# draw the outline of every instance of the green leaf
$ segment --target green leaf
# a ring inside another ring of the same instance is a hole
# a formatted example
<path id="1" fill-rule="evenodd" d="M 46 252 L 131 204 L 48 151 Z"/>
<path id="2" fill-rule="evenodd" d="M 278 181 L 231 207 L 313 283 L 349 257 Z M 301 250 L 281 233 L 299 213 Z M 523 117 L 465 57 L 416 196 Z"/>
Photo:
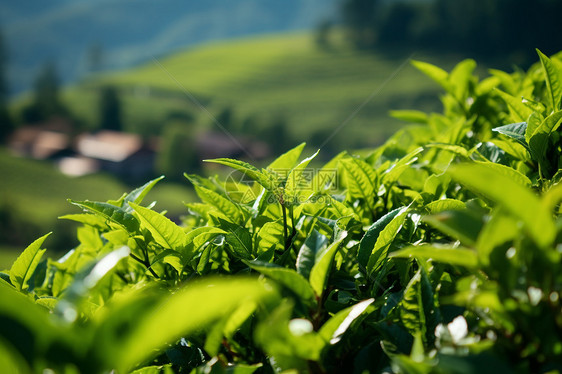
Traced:
<path id="1" fill-rule="evenodd" d="M 274 280 L 291 291 L 296 295 L 308 306 L 312 307 L 316 302 L 314 291 L 308 281 L 304 277 L 293 270 L 268 263 L 264 263 L 255 261 L 244 261 L 248 266 Z"/>
<path id="2" fill-rule="evenodd" d="M 152 258 L 150 266 L 152 266 L 160 262 L 166 263 L 170 265 L 180 274 L 183 269 L 182 260 L 181 256 L 177 251 L 166 249 L 153 258 Z"/>
<path id="3" fill-rule="evenodd" d="M 465 245 L 473 247 L 475 245 L 478 235 L 482 228 L 483 224 L 483 217 L 479 213 L 466 209 L 456 209 L 458 210 L 443 211 L 436 214 L 423 217 L 423 221 L 429 224 L 444 233 L 459 241 Z"/>
<path id="4" fill-rule="evenodd" d="M 84 213 L 85 214 L 69 214 L 57 217 L 60 219 L 65 219 L 85 224 L 86 225 L 102 229 L 109 229 L 107 224 L 107 220 L 103 217 L 96 215 Z"/>
<path id="5" fill-rule="evenodd" d="M 478 164 L 462 164 L 451 167 L 448 172 L 453 178 L 470 189 L 485 196 L 503 207 L 516 218 L 524 223 L 525 228 L 531 237 L 542 247 L 546 247 L 553 242 L 555 234 L 555 227 L 550 215 L 541 205 L 540 201 L 530 190 L 519 183 L 504 175 L 498 173 L 495 169 L 491 168 L 486 164 Z"/>
<path id="6" fill-rule="evenodd" d="M 466 209 L 466 204 L 460 200 L 452 199 L 443 199 L 439 200 L 436 200 L 429 203 L 424 206 L 424 210 L 431 215 L 440 213 L 445 211 Z"/>
<path id="7" fill-rule="evenodd" d="M 403 212 L 403 208 L 397 208 L 386 214 L 370 226 L 361 240 L 358 252 L 358 264 L 365 269 L 366 269 L 371 255 L 375 246 L 375 244 L 382 230 L 398 215 Z"/>
<path id="8" fill-rule="evenodd" d="M 412 60 L 412 64 L 419 70 L 426 75 L 442 86 L 445 90 L 449 91 L 450 85 L 448 78 L 449 74 L 444 70 L 434 65 L 425 62 Z"/>
<path id="9" fill-rule="evenodd" d="M 424 145 L 428 148 L 435 148 L 450 152 L 454 154 L 458 155 L 466 159 L 470 158 L 470 154 L 468 150 L 467 150 L 463 147 L 456 145 L 441 143 L 430 143 L 426 145 Z"/>
<path id="10" fill-rule="evenodd" d="M 373 167 L 360 159 L 352 158 L 345 158 L 340 160 L 340 164 L 345 171 L 345 179 L 348 192 L 351 198 L 361 198 L 369 204 L 372 204 L 371 200 L 373 200 L 378 189 L 378 177 Z"/>
<path id="11" fill-rule="evenodd" d="M 247 228 L 233 224 L 229 223 L 230 222 L 221 221 L 220 227 L 227 232 L 226 239 L 235 254 L 238 258 L 247 260 L 251 259 L 253 254 L 252 245 L 252 239 L 250 234 Z"/>
<path id="12" fill-rule="evenodd" d="M 434 336 L 435 328 L 441 320 L 440 312 L 436 305 L 433 291 L 431 284 L 423 267 L 421 267 L 415 275 L 411 279 L 404 291 L 403 299 L 400 303 L 400 318 L 404 327 L 413 335 L 421 331 L 422 338 L 425 343 L 430 343 Z"/>
<path id="13" fill-rule="evenodd" d="M 382 179 L 384 184 L 387 185 L 396 182 L 400 176 L 409 166 L 409 165 L 417 160 L 416 156 L 423 151 L 423 147 L 418 147 L 395 163 L 388 169 L 382 174 Z"/>
<path id="14" fill-rule="evenodd" d="M 268 169 L 279 170 L 289 170 L 293 169 L 297 162 L 306 144 L 304 142 L 299 145 L 288 151 L 280 156 L 267 166 Z"/>
<path id="15" fill-rule="evenodd" d="M 139 223 L 134 216 L 123 208 L 107 203 L 102 202 L 82 201 L 78 201 L 68 200 L 72 204 L 78 206 L 85 210 L 90 212 L 122 227 L 132 234 L 137 231 L 139 227 Z"/>
<path id="16" fill-rule="evenodd" d="M 95 260 L 91 262 L 84 268 L 79 271 L 73 279 L 72 283 L 64 295 L 64 299 L 71 302 L 72 304 L 76 304 L 81 299 L 88 296 L 91 291 L 105 278 L 106 278 L 123 259 L 128 258 L 130 251 L 129 247 L 124 246 L 107 254 L 99 260 Z M 66 303 L 57 303 L 56 312 L 67 320 L 67 322 L 73 322 L 78 317 L 78 313 L 73 305 Z"/>
<path id="17" fill-rule="evenodd" d="M 417 258 L 422 262 L 429 260 L 455 265 L 462 266 L 469 268 L 476 268 L 478 265 L 478 255 L 474 250 L 462 248 L 439 247 L 435 245 L 422 245 L 418 246 L 410 246 L 392 253 L 389 257 L 396 258 Z"/>
<path id="18" fill-rule="evenodd" d="M 522 98 L 516 98 L 498 89 L 495 90 L 500 96 L 507 104 L 510 111 L 511 116 L 511 120 L 518 122 L 522 122 L 527 121 L 528 117 L 534 112 L 529 107 L 524 104 Z"/>
<path id="19" fill-rule="evenodd" d="M 469 93 L 469 84 L 472 77 L 472 73 L 476 67 L 476 62 L 471 59 L 467 59 L 462 61 L 455 66 L 451 72 L 449 76 L 449 83 L 452 87 L 452 92 L 450 92 L 456 99 L 462 102 L 468 97 Z"/>
<path id="20" fill-rule="evenodd" d="M 259 253 L 267 252 L 272 246 L 276 249 L 284 249 L 283 236 L 284 228 L 282 223 L 280 221 L 266 222 L 259 231 L 257 243 L 258 243 Z"/>
<path id="21" fill-rule="evenodd" d="M 503 175 L 509 178 L 523 186 L 528 187 L 532 187 L 532 182 L 528 177 L 517 170 L 508 166 L 496 163 L 489 162 L 485 161 L 484 162 L 480 161 L 475 161 L 475 163 L 484 165 L 491 170 L 501 175 Z"/>
<path id="22" fill-rule="evenodd" d="M 331 244 L 317 261 L 311 270 L 309 280 L 313 290 L 318 297 L 321 297 L 325 289 L 331 270 L 334 258 L 340 246 L 340 245 L 347 235 L 344 231 L 336 242 Z"/>
<path id="23" fill-rule="evenodd" d="M 230 167 L 239 171 L 245 174 L 253 180 L 263 186 L 266 190 L 271 191 L 277 186 L 273 185 L 271 179 L 264 173 L 253 166 L 245 162 L 237 160 L 225 158 L 217 158 L 219 159 L 205 160 L 205 162 L 209 162 L 221 164 Z"/>
<path id="24" fill-rule="evenodd" d="M 404 121 L 414 123 L 419 123 L 424 124 L 428 122 L 428 117 L 427 113 L 421 111 L 413 110 L 393 110 L 389 113 L 391 117 Z"/>
<path id="25" fill-rule="evenodd" d="M 525 132 L 525 140 L 528 144 L 530 143 L 530 139 L 535 131 L 539 128 L 544 119 L 539 113 L 534 112 L 534 113 L 530 115 L 528 119 L 527 128 Z M 528 146 L 526 150 L 530 150 Z"/>
<path id="26" fill-rule="evenodd" d="M 379 270 L 382 265 L 386 261 L 389 248 L 398 233 L 401 229 L 407 216 L 408 207 L 403 207 L 381 231 L 377 238 L 375 245 L 371 252 L 367 266 L 367 272 L 369 275 Z"/>
<path id="27" fill-rule="evenodd" d="M 324 235 L 320 234 L 315 228 L 309 236 L 305 241 L 301 247 L 298 254 L 296 262 L 296 268 L 297 272 L 307 279 L 309 278 L 310 272 L 316 262 L 316 258 L 319 253 L 323 251 L 326 247 L 328 242 L 328 238 Z"/>
<path id="28" fill-rule="evenodd" d="M 541 50 L 536 49 L 538 54 L 544 71 L 546 84 L 552 110 L 553 111 L 560 110 L 559 105 L 561 101 L 562 95 L 562 86 L 559 80 L 560 75 L 557 68 L 549 58 L 540 51 Z"/>
<path id="29" fill-rule="evenodd" d="M 134 209 L 135 213 L 142 225 L 148 229 L 157 243 L 164 248 L 179 251 L 186 245 L 186 235 L 183 230 L 173 222 L 163 215 L 152 210 L 130 202 L 129 205 Z"/>
<path id="30" fill-rule="evenodd" d="M 286 372 L 285 370 L 292 369 L 298 372 L 304 372 L 307 367 L 306 360 L 318 361 L 322 350 L 326 344 L 313 329 L 312 323 L 306 319 L 296 318 L 291 320 L 292 306 L 290 302 L 284 302 L 271 313 L 267 317 L 264 321 L 257 326 L 255 335 L 256 339 L 268 356 L 272 357 L 277 365 Z"/>
<path id="31" fill-rule="evenodd" d="M 52 362 L 58 358 L 48 352 L 56 352 L 60 355 L 58 360 L 72 360 L 73 353 L 71 348 L 78 347 L 80 343 L 76 339 L 70 343 L 72 338 L 64 324 L 54 324 L 47 309 L 36 304 L 27 296 L 18 292 L 12 287 L 0 282 L 0 334 L 0 343 L 6 343 L 30 365 L 46 359 Z M 37 365 L 34 369 L 40 369 Z"/>
<path id="32" fill-rule="evenodd" d="M 15 261 L 10 270 L 10 282 L 18 291 L 26 291 L 29 287 L 28 283 L 41 259 L 46 250 L 42 250 L 40 248 L 45 240 L 51 233 L 49 233 L 32 242 L 19 256 Z"/>
<path id="33" fill-rule="evenodd" d="M 304 202 L 311 196 L 314 191 L 310 188 L 309 181 L 303 180 L 303 174 L 310 161 L 316 157 L 320 151 L 318 150 L 315 154 L 303 160 L 295 167 L 291 170 L 287 178 L 287 181 L 284 188 L 289 203 L 293 203 L 293 199 L 304 195 L 305 198 L 300 201 L 302 199 L 297 199 L 296 203 Z"/>
<path id="34" fill-rule="evenodd" d="M 482 230 L 477 240 L 476 247 L 480 261 L 484 265 L 490 265 L 490 256 L 493 250 L 498 246 L 515 238 L 519 235 L 519 229 L 516 221 L 510 216 L 505 213 L 504 209 L 499 209 L 494 211 Z"/>
<path id="35" fill-rule="evenodd" d="M 527 122 L 520 122 L 494 128 L 491 130 L 502 134 L 516 141 L 527 149 L 529 149 L 529 145 L 527 143 L 525 135 L 527 128 Z"/>
<path id="36" fill-rule="evenodd" d="M 132 202 L 136 204 L 140 204 L 144 198 L 157 183 L 165 177 L 161 176 L 148 182 L 142 186 L 134 190 L 125 196 L 123 204 L 124 209 L 130 212 L 133 210 L 129 207 L 127 203 Z"/>
<path id="37" fill-rule="evenodd" d="M 530 151 L 533 158 L 539 162 L 541 174 L 548 177 L 556 171 L 551 169 L 553 169 L 547 156 L 548 141 L 552 132 L 556 131 L 562 122 L 562 111 L 558 111 L 547 117 L 533 133 L 529 141 Z"/>
<path id="38" fill-rule="evenodd" d="M 192 282 L 185 287 L 147 308 L 137 311 L 134 323 L 126 334 L 120 334 L 118 339 L 114 338 L 111 344 L 106 344 L 104 350 L 115 366 L 120 372 L 124 372 L 156 354 L 156 350 L 176 341 L 180 338 L 203 330 L 209 327 L 218 320 L 229 315 L 241 305 L 251 302 L 262 302 L 275 298 L 275 293 L 268 287 L 258 280 L 239 277 L 235 278 L 231 277 L 226 279 L 216 279 L 208 278 L 203 281 Z M 110 310 L 107 318 L 112 317 Z"/>
<path id="39" fill-rule="evenodd" d="M 340 341 L 344 333 L 348 330 L 352 323 L 362 316 L 365 311 L 367 311 L 369 306 L 374 302 L 373 298 L 364 300 L 350 307 L 341 310 L 328 320 L 320 329 L 318 333 L 325 341 L 333 345 Z"/>
<path id="40" fill-rule="evenodd" d="M 209 189 L 195 185 L 195 190 L 197 194 L 203 202 L 208 204 L 216 208 L 220 212 L 228 219 L 232 222 L 240 222 L 242 217 L 240 208 L 232 201 Z"/>

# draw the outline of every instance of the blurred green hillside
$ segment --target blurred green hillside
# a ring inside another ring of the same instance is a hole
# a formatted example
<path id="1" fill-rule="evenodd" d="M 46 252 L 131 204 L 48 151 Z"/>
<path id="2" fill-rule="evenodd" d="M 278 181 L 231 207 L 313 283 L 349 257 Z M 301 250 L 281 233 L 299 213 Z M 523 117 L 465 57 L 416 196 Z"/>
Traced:
<path id="1" fill-rule="evenodd" d="M 171 117 L 194 117 L 193 131 L 214 127 L 209 115 L 196 106 L 186 93 L 192 94 L 214 116 L 222 122 L 221 113 L 231 110 L 229 123 L 221 123 L 233 133 L 250 132 L 280 122 L 286 124 L 285 138 L 289 139 L 285 147 L 307 140 L 313 146 L 320 146 L 334 129 L 347 120 L 370 95 L 374 95 L 338 134 L 337 143 L 331 146 L 338 149 L 363 147 L 381 143 L 389 134 L 394 133 L 401 123 L 387 116 L 389 109 L 416 108 L 426 110 L 436 109 L 440 106 L 436 98 L 439 87 L 414 69 L 407 61 L 414 51 L 389 51 L 385 53 L 360 52 L 347 47 L 336 32 L 326 48 L 319 48 L 310 34 L 285 34 L 256 37 L 204 45 L 168 56 L 158 57 L 151 62 L 133 69 L 95 76 L 67 89 L 64 94 L 64 100 L 75 117 L 83 119 L 85 128 L 94 128 L 97 121 L 97 102 L 101 86 L 117 86 L 124 103 L 124 126 L 126 130 L 147 135 L 158 135 Z M 459 56 L 428 56 L 414 53 L 413 57 L 448 67 L 458 60 Z"/>

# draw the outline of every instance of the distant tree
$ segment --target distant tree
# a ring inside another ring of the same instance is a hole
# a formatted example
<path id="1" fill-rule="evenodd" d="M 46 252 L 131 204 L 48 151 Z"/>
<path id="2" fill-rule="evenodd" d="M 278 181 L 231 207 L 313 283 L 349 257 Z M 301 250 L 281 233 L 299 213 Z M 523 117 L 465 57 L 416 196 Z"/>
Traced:
<path id="1" fill-rule="evenodd" d="M 175 121 L 170 121 L 165 127 L 161 137 L 161 142 L 158 153 L 156 163 L 157 172 L 166 175 L 167 178 L 173 180 L 183 180 L 183 172 L 191 172 L 196 171 L 200 168 L 197 156 L 197 152 L 195 146 L 195 137 L 191 128 L 187 123 Z"/>
<path id="2" fill-rule="evenodd" d="M 8 107 L 8 86 L 6 78 L 7 54 L 7 49 L 4 42 L 3 34 L 0 31 L 0 143 L 3 143 L 8 135 L 13 131 L 13 122 L 9 114 Z"/>
<path id="3" fill-rule="evenodd" d="M 101 88 L 99 102 L 99 116 L 100 120 L 99 124 L 99 128 L 109 130 L 118 131 L 122 131 L 123 127 L 122 122 L 121 103 L 117 89 L 111 86 Z"/>
<path id="4" fill-rule="evenodd" d="M 87 71 L 90 73 L 97 72 L 102 70 L 104 62 L 104 53 L 102 45 L 99 43 L 93 43 L 87 51 L 86 57 Z"/>
<path id="5" fill-rule="evenodd" d="M 24 121 L 33 123 L 43 121 L 58 115 L 66 115 L 67 111 L 61 102 L 59 96 L 59 80 L 54 63 L 46 63 L 39 73 L 34 83 L 33 101 L 28 107 L 24 108 L 23 115 Z"/>
<path id="6" fill-rule="evenodd" d="M 376 27 L 377 13 L 379 6 L 379 0 L 343 0 L 341 4 L 341 11 L 343 22 L 347 29 L 351 41 L 357 48 L 366 49 L 374 47 L 376 40 Z"/>
<path id="7" fill-rule="evenodd" d="M 332 30 L 333 26 L 333 22 L 329 20 L 323 20 L 318 26 L 316 30 L 315 39 L 316 45 L 322 49 L 330 49 L 330 34 Z"/>

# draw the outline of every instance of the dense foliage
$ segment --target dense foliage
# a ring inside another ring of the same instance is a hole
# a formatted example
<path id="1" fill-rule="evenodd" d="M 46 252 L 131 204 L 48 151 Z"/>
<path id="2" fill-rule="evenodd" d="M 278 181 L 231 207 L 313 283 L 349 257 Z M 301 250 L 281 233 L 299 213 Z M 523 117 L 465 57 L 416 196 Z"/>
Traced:
<path id="1" fill-rule="evenodd" d="M 153 204 L 142 203 L 158 178 L 114 201 L 70 201 L 85 212 L 61 217 L 82 223 L 77 234 L 80 244 L 58 260 L 42 260 L 44 236 L 32 243 L 0 279 L 0 367 L 13 371 L 98 372 L 258 372 L 390 372 L 401 373 L 452 372 L 542 372 L 562 370 L 562 250 L 560 147 L 562 56 L 547 57 L 539 52 L 540 61 L 527 72 L 505 73 L 497 70 L 481 82 L 473 73 L 476 62 L 466 59 L 449 72 L 419 61 L 413 64 L 444 87 L 443 113 L 395 112 L 394 116 L 418 123 L 398 132 L 382 146 L 360 156 L 343 152 L 322 167 L 312 167 L 315 154 L 299 162 L 304 145 L 292 149 L 263 169 L 232 159 L 209 160 L 235 170 L 226 178 L 206 178 L 186 174 L 202 202 L 186 204 L 189 212 L 181 226 L 171 221 Z"/>

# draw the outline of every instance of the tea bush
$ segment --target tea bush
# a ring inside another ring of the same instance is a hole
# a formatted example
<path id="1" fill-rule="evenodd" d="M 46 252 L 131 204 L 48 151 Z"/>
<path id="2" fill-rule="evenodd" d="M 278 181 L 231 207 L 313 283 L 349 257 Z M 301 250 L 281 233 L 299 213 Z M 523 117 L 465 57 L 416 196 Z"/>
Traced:
<path id="1" fill-rule="evenodd" d="M 449 72 L 420 61 L 413 65 L 443 86 L 443 113 L 393 112 L 393 116 L 415 123 L 392 136 L 384 145 L 361 157 L 343 152 L 321 167 L 309 166 L 317 153 L 301 160 L 304 143 L 292 149 L 261 170 L 243 161 L 228 159 L 207 160 L 233 169 L 227 178 L 187 175 L 202 202 L 186 204 L 189 213 L 178 226 L 153 204 L 143 202 L 160 177 L 114 201 L 69 201 L 83 212 L 60 217 L 82 223 L 77 233 L 80 244 L 58 260 L 43 260 L 45 235 L 35 241 L 21 254 L 9 271 L 0 274 L 0 365 L 7 372 L 263 373 L 282 372 L 384 372 L 388 373 L 557 372 L 562 370 L 562 222 L 560 218 L 561 185 L 562 54 L 549 58 L 538 51 L 540 61 L 525 72 L 507 73 L 493 70 L 483 81 L 474 76 L 475 62 L 466 59 Z"/>

